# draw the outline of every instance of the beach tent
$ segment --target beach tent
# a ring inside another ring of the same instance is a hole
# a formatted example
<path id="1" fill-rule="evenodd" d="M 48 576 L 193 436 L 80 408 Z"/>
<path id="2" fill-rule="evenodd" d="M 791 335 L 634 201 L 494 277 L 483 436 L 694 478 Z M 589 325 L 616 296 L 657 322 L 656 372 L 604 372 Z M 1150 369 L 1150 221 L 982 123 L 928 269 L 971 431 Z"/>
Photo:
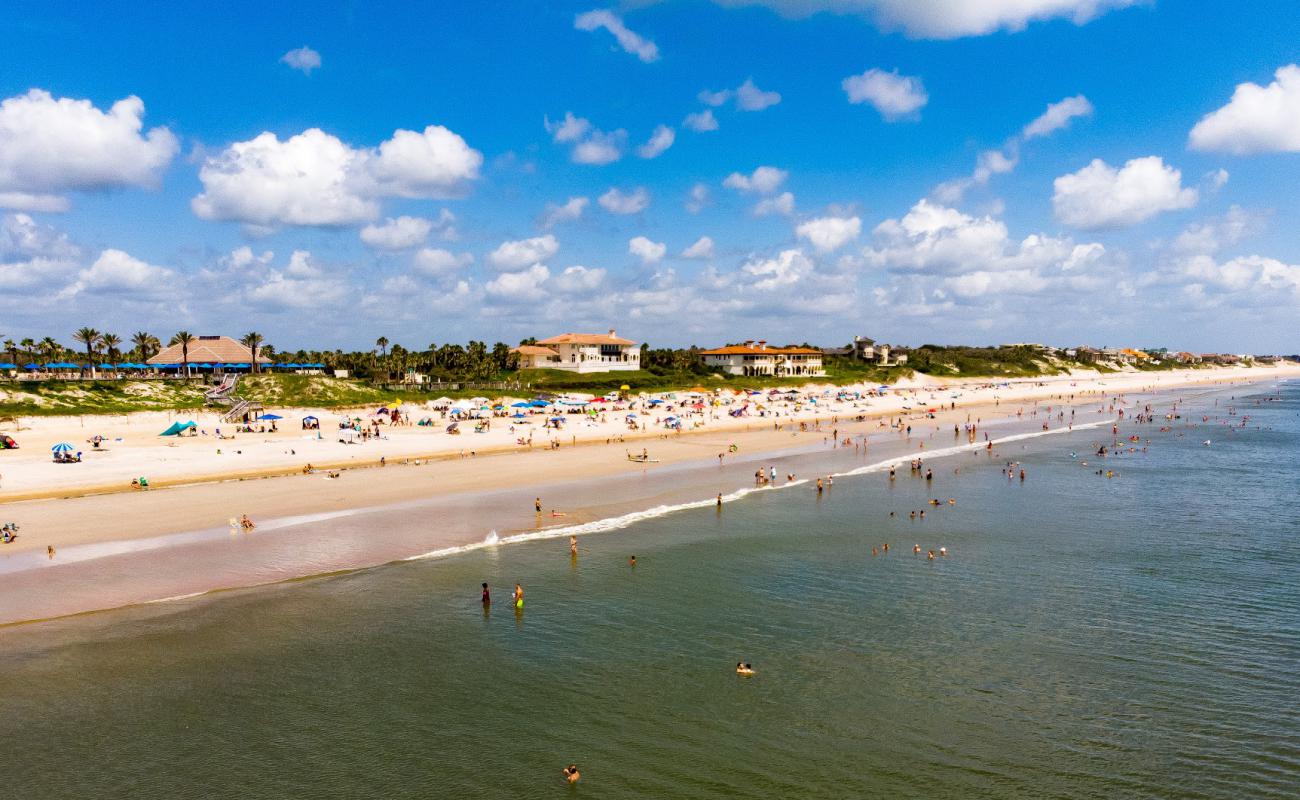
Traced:
<path id="1" fill-rule="evenodd" d="M 170 427 L 159 435 L 162 436 L 176 436 L 186 430 L 197 428 L 196 422 L 191 421 L 183 423 L 177 422 L 173 423 Z"/>

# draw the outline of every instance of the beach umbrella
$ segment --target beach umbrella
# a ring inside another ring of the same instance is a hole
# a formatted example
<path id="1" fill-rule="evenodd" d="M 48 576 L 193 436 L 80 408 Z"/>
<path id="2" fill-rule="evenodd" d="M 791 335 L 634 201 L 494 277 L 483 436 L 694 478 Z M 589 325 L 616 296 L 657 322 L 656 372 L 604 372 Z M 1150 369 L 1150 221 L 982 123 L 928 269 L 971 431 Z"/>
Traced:
<path id="1" fill-rule="evenodd" d="M 512 408 L 526 408 L 531 407 L 532 403 L 524 401 L 519 402 L 513 403 L 511 405 Z"/>
<path id="2" fill-rule="evenodd" d="M 39 370 L 40 366 L 34 363 L 29 363 L 25 365 L 24 364 L 24 368 L 30 370 Z"/>
<path id="3" fill-rule="evenodd" d="M 203 369 L 213 369 L 213 364 L 204 362 L 197 365 L 196 364 L 196 368 Z"/>
<path id="4" fill-rule="evenodd" d="M 17 365 L 16 364 L 5 362 L 7 363 L 0 363 L 0 369 L 16 369 Z"/>
<path id="5" fill-rule="evenodd" d="M 514 419 L 527 419 L 526 415 L 517 412 L 516 414 L 512 415 L 513 420 Z"/>
<path id="6" fill-rule="evenodd" d="M 263 414 L 256 419 L 261 420 L 278 420 L 283 419 L 283 417 L 272 413 L 273 414 Z"/>
<path id="7" fill-rule="evenodd" d="M 114 365 L 106 363 L 102 363 L 98 365 L 98 369 L 110 370 L 115 368 Z"/>
<path id="8" fill-rule="evenodd" d="M 55 445 L 51 448 L 52 452 L 59 453 L 73 451 L 75 448 L 71 444 L 64 442 L 66 443 L 60 443 Z"/>

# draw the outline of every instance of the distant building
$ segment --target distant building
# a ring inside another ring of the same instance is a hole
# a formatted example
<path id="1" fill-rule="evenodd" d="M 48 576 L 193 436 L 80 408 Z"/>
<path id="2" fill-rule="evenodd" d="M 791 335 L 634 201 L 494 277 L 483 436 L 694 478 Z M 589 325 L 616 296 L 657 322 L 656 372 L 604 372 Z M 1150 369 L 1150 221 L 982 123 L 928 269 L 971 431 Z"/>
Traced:
<path id="1" fill-rule="evenodd" d="M 1202 361 L 1201 356 L 1187 351 L 1180 351 L 1173 356 L 1179 363 L 1186 364 L 1198 364 Z"/>
<path id="2" fill-rule="evenodd" d="M 184 348 L 179 344 L 170 345 L 146 361 L 151 366 L 178 364 L 185 362 L 194 365 L 205 363 L 215 365 L 219 364 L 229 366 L 240 364 L 250 365 L 254 360 L 250 348 L 227 336 L 206 335 L 197 337 Z M 270 364 L 272 360 L 258 353 L 256 360 L 259 365 Z"/>
<path id="3" fill-rule="evenodd" d="M 877 363 L 881 366 L 903 365 L 907 363 L 908 357 L 906 349 L 898 346 L 892 347 L 887 344 L 882 344 L 875 348 L 875 352 L 878 358 Z M 891 363 L 891 354 L 894 360 Z"/>
<path id="4" fill-rule="evenodd" d="M 1086 345 L 1082 345 L 1074 348 L 1073 358 L 1080 363 L 1089 364 L 1096 363 L 1100 358 L 1101 354 L 1098 349 Z"/>
<path id="5" fill-rule="evenodd" d="M 822 352 L 816 349 L 801 347 L 770 347 L 765 340 L 748 340 L 742 344 L 701 351 L 700 355 L 706 367 L 741 376 L 805 376 L 816 377 L 825 375 Z"/>
<path id="6" fill-rule="evenodd" d="M 539 341 L 534 345 L 522 345 L 511 350 L 519 355 L 521 368 L 541 368 L 567 370 L 579 373 L 588 373 L 618 371 L 635 371 L 640 369 L 640 350 L 636 342 L 618 337 L 613 328 L 606 334 L 566 333 Z"/>

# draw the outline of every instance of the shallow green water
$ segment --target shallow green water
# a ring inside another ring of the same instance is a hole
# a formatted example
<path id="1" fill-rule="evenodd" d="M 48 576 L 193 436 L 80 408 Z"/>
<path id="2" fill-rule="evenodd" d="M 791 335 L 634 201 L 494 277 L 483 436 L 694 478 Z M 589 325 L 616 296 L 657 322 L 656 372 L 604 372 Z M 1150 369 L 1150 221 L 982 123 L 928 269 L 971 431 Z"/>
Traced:
<path id="1" fill-rule="evenodd" d="M 1300 507 L 1295 494 L 1300 455 L 1300 387 L 1291 384 L 1283 402 L 1236 401 L 1250 426 L 1230 433 L 1218 420 L 1161 434 L 1156 425 L 1122 426 L 1150 437 L 1149 451 L 1106 458 L 1110 480 L 1079 464 L 1102 430 L 1008 445 L 996 460 L 980 453 L 933 462 L 935 484 L 901 474 L 893 486 L 880 474 L 841 478 L 820 500 L 810 486 L 755 494 L 725 508 L 679 513 L 583 540 L 581 557 L 571 564 L 565 540 L 536 542 L 196 600 L 135 608 L 0 632 L 0 735 L 10 746 L 4 781 L 21 798 L 541 797 L 574 794 L 602 798 L 825 797 L 1295 797 L 1300 780 Z M 514 580 L 525 584 L 528 609 L 517 617 L 505 603 Z M 583 782 L 566 788 L 558 770 L 571 760 L 583 767 Z M 482 580 L 492 583 L 498 606 L 484 615 L 477 598 Z M 1008 481 L 1000 470 L 1008 458 L 1023 462 L 1029 479 Z M 931 561 L 910 552 L 913 543 L 951 553 Z M 758 676 L 740 679 L 732 670 L 739 659 L 753 662 Z M 957 506 L 926 507 L 929 496 L 957 498 Z M 873 558 L 869 549 L 886 541 L 892 551 Z M 925 507 L 924 523 L 906 516 Z"/>

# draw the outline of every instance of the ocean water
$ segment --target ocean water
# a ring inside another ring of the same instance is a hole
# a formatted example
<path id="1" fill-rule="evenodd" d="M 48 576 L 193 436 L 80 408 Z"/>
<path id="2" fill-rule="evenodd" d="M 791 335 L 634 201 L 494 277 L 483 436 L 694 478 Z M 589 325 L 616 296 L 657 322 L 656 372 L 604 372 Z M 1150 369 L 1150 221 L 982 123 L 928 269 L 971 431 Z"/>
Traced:
<path id="1" fill-rule="evenodd" d="M 0 736 L 8 746 L 2 791 L 15 798 L 425 798 L 590 796 L 604 798 L 1005 798 L 1280 798 L 1300 795 L 1300 384 L 1190 393 L 1177 422 L 1119 423 L 1124 452 L 1096 457 L 1097 446 L 1114 444 L 1108 427 L 1022 439 L 926 462 L 935 479 L 875 471 L 839 478 L 820 496 L 810 483 L 644 520 L 617 531 L 585 535 L 575 562 L 564 538 L 541 539 L 355 572 L 0 630 Z M 498 602 L 486 613 L 478 601 L 480 581 L 489 581 Z M 507 607 L 516 580 L 527 590 L 522 614 Z M 566 787 L 558 770 L 578 762 L 584 779 Z M 757 676 L 734 675 L 738 660 L 753 662 Z"/>

